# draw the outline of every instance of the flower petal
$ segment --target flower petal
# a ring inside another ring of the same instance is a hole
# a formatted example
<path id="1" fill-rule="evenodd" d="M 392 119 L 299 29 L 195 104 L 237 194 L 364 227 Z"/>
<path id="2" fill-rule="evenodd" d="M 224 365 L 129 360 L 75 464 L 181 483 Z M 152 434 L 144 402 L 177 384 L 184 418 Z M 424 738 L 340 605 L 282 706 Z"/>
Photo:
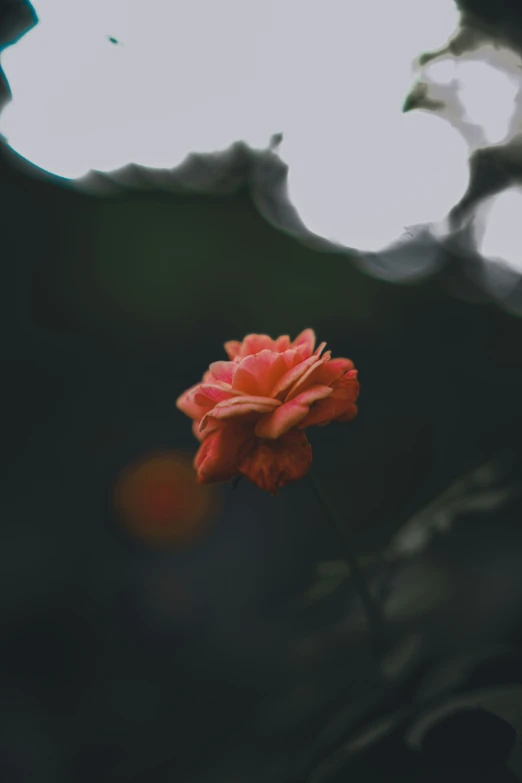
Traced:
<path id="1" fill-rule="evenodd" d="M 322 359 L 318 356 L 312 355 L 289 369 L 276 383 L 270 392 L 270 396 L 283 398 L 287 393 L 288 389 L 292 387 L 305 373 L 313 365 Z M 283 357 L 285 354 L 281 354 Z"/>
<path id="2" fill-rule="evenodd" d="M 255 434 L 262 438 L 273 439 L 277 439 L 293 427 L 300 423 L 308 415 L 311 404 L 332 394 L 333 389 L 327 386 L 315 386 L 304 391 L 299 395 L 290 401 L 286 402 L 274 411 L 265 415 L 260 419 L 255 428 Z"/>
<path id="3" fill-rule="evenodd" d="M 278 353 L 268 350 L 263 350 L 257 354 L 248 356 L 241 360 L 237 367 L 233 382 L 233 388 L 251 395 L 268 397 L 272 397 L 272 390 L 277 381 L 288 370 L 288 361 L 297 361 L 298 357 L 295 351 L 290 354 L 288 352 Z"/>
<path id="4" fill-rule="evenodd" d="M 331 355 L 328 351 L 321 359 L 317 354 L 313 354 L 316 359 L 315 363 L 311 362 L 303 374 L 292 385 L 286 393 L 284 398 L 285 402 L 289 401 L 305 389 L 310 386 L 315 384 L 309 381 L 310 377 L 313 375 L 315 370 L 329 360 Z"/>
<path id="5" fill-rule="evenodd" d="M 339 379 L 344 373 L 354 369 L 354 364 L 350 359 L 342 358 L 338 358 L 334 359 L 331 359 L 321 366 L 317 368 L 317 370 L 313 375 L 313 382 L 327 385 L 331 385 L 335 381 Z"/>
<path id="6" fill-rule="evenodd" d="M 241 342 L 233 340 L 234 341 L 227 341 L 224 345 L 225 350 L 228 356 L 231 361 L 235 361 L 235 360 L 239 353 L 241 346 Z"/>
<path id="7" fill-rule="evenodd" d="M 230 480 L 238 473 L 237 464 L 248 452 L 255 445 L 256 441 L 248 422 L 236 421 L 228 421 L 223 423 L 202 442 L 194 460 L 194 465 L 199 483 L 211 483 Z"/>
<path id="8" fill-rule="evenodd" d="M 328 398 L 321 400 L 314 404 L 306 418 L 297 426 L 301 429 L 313 425 L 319 425 L 326 424 L 334 420 L 348 421 L 354 418 L 357 413 L 357 408 L 355 405 L 359 392 L 359 383 L 357 379 L 357 370 L 351 370 L 334 383 L 332 385 L 333 392 Z"/>
<path id="9" fill-rule="evenodd" d="M 209 383 L 216 382 L 231 384 L 237 367 L 237 363 L 233 361 L 217 361 L 210 364 L 209 369 L 204 377 L 204 381 Z"/>
<path id="10" fill-rule="evenodd" d="M 220 424 L 218 420 L 211 420 L 203 433 L 200 430 L 200 421 L 196 420 L 192 424 L 192 431 L 195 437 L 201 442 L 219 428 Z"/>
<path id="11" fill-rule="evenodd" d="M 302 350 L 303 358 L 308 358 L 313 352 L 316 340 L 316 336 L 313 329 L 308 328 L 302 331 L 295 339 L 291 345 L 294 348 L 301 348 Z"/>
<path id="12" fill-rule="evenodd" d="M 348 359 L 331 359 L 331 352 L 327 351 L 321 358 L 321 360 L 314 365 L 295 383 L 287 393 L 285 401 L 293 398 L 304 389 L 313 385 L 331 385 L 345 373 L 354 367 L 353 362 Z"/>
<path id="13" fill-rule="evenodd" d="M 203 383 L 194 389 L 193 394 L 193 398 L 198 406 L 206 407 L 208 411 L 208 405 L 212 406 L 221 402 L 227 399 L 234 398 L 238 396 L 245 396 L 243 393 L 226 386 L 217 384 L 207 384 Z"/>
<path id="14" fill-rule="evenodd" d="M 280 401 L 264 397 L 258 397 L 250 395 L 243 395 L 229 398 L 220 402 L 207 412 L 200 422 L 200 432 L 204 431 L 207 425 L 209 418 L 224 419 L 247 415 L 253 413 L 266 413 L 281 405 Z"/>
<path id="15" fill-rule="evenodd" d="M 236 361 L 250 355 L 258 353 L 264 350 L 274 350 L 274 340 L 269 336 L 265 334 L 250 334 L 245 337 L 243 341 L 238 345 L 235 340 L 225 344 L 225 349 L 228 355 Z"/>
<path id="16" fill-rule="evenodd" d="M 289 335 L 283 335 L 278 337 L 274 342 L 273 350 L 277 352 L 283 352 L 289 349 L 291 343 Z"/>
<path id="17" fill-rule="evenodd" d="M 213 407 L 214 403 L 210 401 L 206 405 L 202 405 L 196 402 L 195 397 L 201 385 L 202 384 L 197 384 L 183 393 L 176 401 L 177 408 L 194 420 L 199 420 Z"/>
<path id="18" fill-rule="evenodd" d="M 299 349 L 300 358 L 307 358 L 312 354 L 315 343 L 315 334 L 312 329 L 306 329 L 291 343 L 289 335 L 283 335 L 274 340 L 269 335 L 263 334 L 249 334 L 241 342 L 237 341 L 229 341 L 224 344 L 225 349 L 230 360 L 237 362 L 250 355 L 258 353 L 263 350 L 269 350 L 276 353 L 282 353 L 290 348 Z M 322 348 L 318 349 L 319 353 Z"/>
<path id="19" fill-rule="evenodd" d="M 345 412 L 345 413 L 337 417 L 335 420 L 339 422 L 349 422 L 353 420 L 357 415 L 358 411 L 358 407 L 356 404 L 352 404 Z"/>
<path id="20" fill-rule="evenodd" d="M 306 474 L 310 467 L 312 460 L 312 449 L 303 432 L 297 429 L 292 429 L 276 440 L 258 440 L 255 446 L 242 453 L 238 467 L 240 472 L 263 490 L 276 495 L 279 488 L 290 482 L 300 479 Z"/>

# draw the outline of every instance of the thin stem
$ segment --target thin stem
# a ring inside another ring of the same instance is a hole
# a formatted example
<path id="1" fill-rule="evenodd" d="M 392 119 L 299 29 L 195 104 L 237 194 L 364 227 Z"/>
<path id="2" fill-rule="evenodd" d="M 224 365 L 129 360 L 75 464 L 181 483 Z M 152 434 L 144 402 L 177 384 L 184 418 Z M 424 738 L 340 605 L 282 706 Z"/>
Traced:
<path id="1" fill-rule="evenodd" d="M 326 513 L 327 518 L 344 544 L 344 555 L 349 567 L 356 588 L 366 613 L 373 648 L 376 656 L 380 657 L 385 648 L 385 618 L 377 601 L 373 598 L 355 552 L 347 535 L 341 517 L 329 499 L 316 475 L 310 470 L 308 477 L 311 486 L 315 494 Z"/>

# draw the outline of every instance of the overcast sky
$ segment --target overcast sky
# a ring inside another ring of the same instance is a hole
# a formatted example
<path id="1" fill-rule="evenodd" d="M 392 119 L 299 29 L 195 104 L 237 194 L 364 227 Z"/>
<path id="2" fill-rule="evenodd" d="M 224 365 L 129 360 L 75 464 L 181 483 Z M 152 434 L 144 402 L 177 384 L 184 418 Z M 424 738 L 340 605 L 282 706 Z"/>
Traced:
<path id="1" fill-rule="evenodd" d="M 453 123 L 430 112 L 401 113 L 403 100 L 417 79 L 429 79 L 433 88 L 462 95 L 477 127 L 486 127 L 494 96 L 499 96 L 496 127 L 484 129 L 484 138 L 501 135 L 513 106 L 513 80 L 489 67 L 493 79 L 477 72 L 480 62 L 434 64 L 422 72 L 412 66 L 419 53 L 440 47 L 455 30 L 458 20 L 453 0 L 404 0 L 363 3 L 346 0 L 149 0 L 145 3 L 134 0 L 34 0 L 40 22 L 0 58 L 14 98 L 0 116 L 0 131 L 14 150 L 36 166 L 64 178 L 79 178 L 91 170 L 112 171 L 132 162 L 156 168 L 176 168 L 190 152 L 221 151 L 240 139 L 255 148 L 267 148 L 273 133 L 284 134 L 278 153 L 289 166 L 289 196 L 306 226 L 319 235 L 353 248 L 379 250 L 404 235 L 411 225 L 441 221 L 465 192 L 469 178 L 469 141 Z"/>

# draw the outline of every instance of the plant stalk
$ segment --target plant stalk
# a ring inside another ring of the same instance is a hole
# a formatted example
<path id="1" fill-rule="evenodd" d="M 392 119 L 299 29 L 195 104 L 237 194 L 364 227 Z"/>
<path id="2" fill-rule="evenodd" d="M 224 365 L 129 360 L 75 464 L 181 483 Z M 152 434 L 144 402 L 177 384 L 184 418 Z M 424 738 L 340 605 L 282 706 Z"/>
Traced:
<path id="1" fill-rule="evenodd" d="M 308 477 L 311 487 L 324 510 L 331 525 L 342 540 L 344 548 L 344 557 L 349 567 L 353 582 L 361 600 L 366 614 L 373 650 L 376 658 L 380 658 L 386 648 L 386 622 L 380 606 L 372 595 L 354 549 L 344 527 L 342 519 L 323 488 L 316 475 L 310 470 Z"/>

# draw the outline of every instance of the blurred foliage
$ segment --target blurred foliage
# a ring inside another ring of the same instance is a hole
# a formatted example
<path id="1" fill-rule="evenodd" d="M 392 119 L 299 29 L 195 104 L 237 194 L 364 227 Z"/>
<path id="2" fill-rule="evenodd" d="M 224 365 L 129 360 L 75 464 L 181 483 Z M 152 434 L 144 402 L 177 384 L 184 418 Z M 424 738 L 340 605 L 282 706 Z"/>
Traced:
<path id="1" fill-rule="evenodd" d="M 306 592 L 306 599 L 313 602 L 326 598 L 341 585 L 344 581 L 350 577 L 351 571 L 349 564 L 342 560 L 337 560 L 333 561 L 323 561 L 318 564 L 316 569 L 317 573 L 317 580 Z M 360 564 L 363 569 L 377 560 L 379 556 L 362 554 L 357 557 Z"/>
<path id="2" fill-rule="evenodd" d="M 75 321 L 77 328 L 101 330 L 124 340 L 157 341 L 177 346 L 183 329 L 183 340 L 197 340 L 207 332 L 215 333 L 217 323 L 224 338 L 241 338 L 246 332 L 297 333 L 308 324 L 324 332 L 329 324 L 335 326 L 341 320 L 356 332 L 382 330 L 391 313 L 383 295 L 387 286 L 358 270 L 347 257 L 313 249 L 271 226 L 257 211 L 245 189 L 226 196 L 183 196 L 143 191 L 96 198 L 46 185 L 56 202 L 52 221 L 57 232 L 51 270 L 46 256 L 44 268 L 37 265 L 33 300 L 40 323 L 68 330 Z"/>

